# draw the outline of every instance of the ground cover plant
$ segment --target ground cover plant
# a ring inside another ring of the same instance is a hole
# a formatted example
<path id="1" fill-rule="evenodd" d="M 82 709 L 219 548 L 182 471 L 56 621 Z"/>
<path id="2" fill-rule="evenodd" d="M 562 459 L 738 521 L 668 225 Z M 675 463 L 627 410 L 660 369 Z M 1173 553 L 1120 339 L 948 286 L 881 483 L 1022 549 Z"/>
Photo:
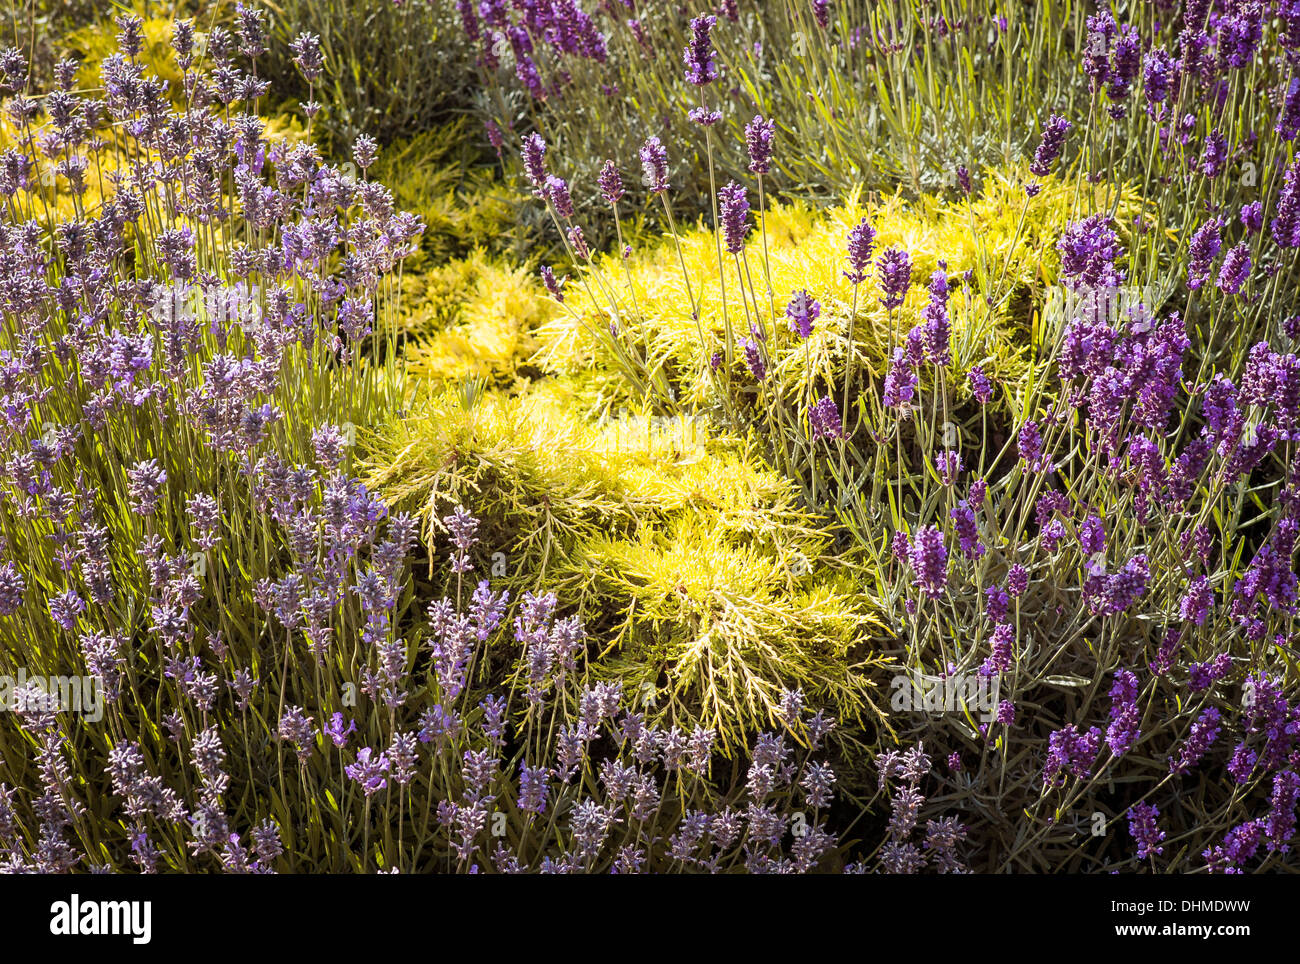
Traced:
<path id="1" fill-rule="evenodd" d="M 1293 870 L 1300 764 L 1295 551 L 1300 518 L 1300 307 L 1295 296 L 1300 235 L 1300 3 L 1254 0 L 1131 3 L 782 2 L 705 5 L 559 0 L 205 4 L 64 18 L 32 9 L 0 53 L 0 698 L 0 866 L 11 872 L 1252 872 Z"/>

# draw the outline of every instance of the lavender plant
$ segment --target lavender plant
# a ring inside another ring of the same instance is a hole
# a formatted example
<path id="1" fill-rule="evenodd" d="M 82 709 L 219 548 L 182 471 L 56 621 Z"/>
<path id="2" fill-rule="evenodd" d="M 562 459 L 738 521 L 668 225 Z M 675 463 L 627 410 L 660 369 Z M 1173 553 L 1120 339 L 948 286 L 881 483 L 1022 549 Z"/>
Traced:
<path id="1" fill-rule="evenodd" d="M 213 28 L 200 52 L 192 23 L 178 22 L 173 41 L 184 92 L 146 75 L 138 63 L 140 20 L 119 18 L 121 54 L 104 62 L 102 98 L 69 90 L 74 64 L 60 65 L 60 90 L 29 94 L 21 54 L 0 52 L 15 142 L 3 155 L 4 467 L 0 637 L 6 713 L 0 716 L 0 864 L 5 871 L 611 871 L 674 870 L 804 872 L 835 866 L 840 849 L 827 823 L 834 773 L 814 757 L 835 724 L 823 713 L 805 714 L 800 693 L 788 693 L 780 729 L 757 740 L 745 783 L 714 781 L 715 732 L 648 725 L 614 683 L 588 684 L 583 624 L 561 614 L 554 593 L 529 593 L 516 603 L 475 574 L 478 520 L 459 506 L 442 520 L 451 544 L 444 575 L 450 594 L 417 613 L 407 562 L 419 534 L 411 516 L 393 513 L 350 472 L 357 432 L 401 397 L 391 326 L 393 273 L 422 230 L 418 220 L 396 211 L 385 188 L 324 163 L 312 146 L 268 141 L 256 111 L 264 20 L 244 8 L 236 34 Z M 316 71 L 315 41 L 307 36 L 294 44 L 304 74 Z M 375 143 L 359 137 L 353 157 L 363 172 L 375 162 Z M 513 610 L 513 672 L 497 672 Z"/>
<path id="2" fill-rule="evenodd" d="M 878 617 L 861 621 L 866 673 L 893 699 L 879 733 L 847 735 L 787 688 L 768 726 L 742 751 L 713 728 L 648 719 L 605 658 L 626 639 L 595 641 L 555 594 L 483 578 L 478 518 L 419 476 L 424 522 L 438 521 L 448 547 L 353 476 L 357 428 L 398 421 L 410 394 L 394 336 L 393 280 L 422 226 L 373 181 L 378 142 L 349 135 L 353 177 L 306 145 L 271 139 L 259 114 L 269 27 L 260 7 L 237 6 L 232 30 L 176 25 L 176 85 L 144 74 L 140 20 L 120 17 L 119 55 L 103 61 L 102 90 L 76 92 L 76 64 L 57 64 L 53 91 L 35 93 L 21 52 L 0 51 L 0 195 L 4 507 L 0 516 L 0 657 L 16 712 L 0 718 L 0 855 L 7 870 L 913 871 L 1254 871 L 1293 867 L 1300 765 L 1296 648 L 1300 327 L 1292 302 L 1300 234 L 1298 11 L 1290 0 L 1130 5 L 1048 4 L 820 3 L 698 9 L 492 1 L 455 4 L 464 40 L 478 50 L 487 137 L 526 181 L 565 256 L 541 281 L 628 397 L 659 413 L 706 418 L 799 487 Z M 775 290 L 772 194 L 836 197 L 860 181 L 901 190 L 943 228 L 921 244 L 890 223 L 907 202 L 852 194 L 834 262 Z M 661 210 L 681 304 L 650 297 L 633 274 L 642 215 Z M 318 89 L 346 101 L 330 42 L 292 40 L 312 136 Z M 976 223 L 979 201 L 1011 186 L 1008 244 Z M 432 562 L 427 577 L 406 569 L 422 533 Z M 88 680 L 90 703 L 69 714 L 69 679 Z"/>
<path id="3" fill-rule="evenodd" d="M 773 463 L 804 482 L 807 499 L 833 513 L 860 550 L 861 578 L 894 614 L 894 629 L 877 644 L 897 657 L 907 679 L 985 679 L 1003 698 L 981 718 L 969 700 L 936 719 L 902 700 L 893 719 L 906 743 L 922 740 L 980 761 L 949 772 L 946 788 L 983 819 L 971 829 L 996 870 L 1131 868 L 1155 854 L 1149 842 L 1139 858 L 1107 826 L 1136 811 L 1143 840 L 1154 841 L 1153 812 L 1162 814 L 1164 870 L 1235 870 L 1284 863 L 1293 831 L 1298 706 L 1294 665 L 1297 354 L 1284 289 L 1293 275 L 1294 163 L 1289 161 L 1290 125 L 1246 98 L 1261 83 L 1276 86 L 1291 42 L 1285 3 L 1280 30 L 1259 3 L 1216 13 L 1201 2 L 1179 12 L 1183 60 L 1172 62 L 1157 45 L 1169 22 L 1120 24 L 1106 9 L 1089 18 L 1081 57 L 1089 113 L 1078 128 L 1059 113 L 1048 117 L 1023 184 L 1022 225 L 1065 154 L 1078 158 L 1073 216 L 1050 241 L 1060 265 L 1034 315 L 1031 376 L 1010 397 L 1013 422 L 993 425 L 982 410 L 993 393 L 972 340 L 954 344 L 955 312 L 965 332 L 988 331 L 995 307 L 1019 296 L 997 254 L 980 250 L 975 268 L 954 278 L 941 260 L 921 298 L 911 298 L 913 265 L 902 246 L 873 253 L 874 229 L 855 229 L 845 241 L 853 298 L 841 318 L 830 318 L 813 290 L 796 291 L 784 312 L 794 337 L 784 352 L 764 334 L 778 328 L 778 306 L 739 259 L 731 271 L 721 250 L 741 257 L 748 211 L 741 181 L 720 192 L 712 225 L 719 249 L 708 298 L 721 318 L 700 318 L 701 284 L 686 281 L 701 329 L 693 357 L 711 360 L 705 409 L 729 429 L 751 433 Z M 852 379 L 859 288 L 866 282 L 878 291 L 890 364 Z M 1145 145 L 1143 186 L 1177 184 L 1146 200 L 1133 220 L 1116 218 L 1122 186 L 1092 172 L 1125 170 L 1118 154 L 1129 144 Z M 621 320 L 604 341 L 642 341 L 654 320 L 612 288 L 592 294 L 599 313 Z M 810 379 L 792 374 L 814 326 L 831 330 L 829 362 Z M 1259 156 L 1259 193 L 1231 220 L 1213 213 L 1233 210 L 1254 180 L 1228 185 L 1226 165 Z M 712 34 L 698 31 L 684 48 L 688 73 L 701 78 Z M 567 187 L 564 206 L 542 191 L 558 222 L 575 218 Z M 706 164 L 714 165 L 714 125 L 705 123 Z M 1100 818 L 1101 833 L 1076 836 L 1085 819 Z M 744 318 L 753 337 L 734 340 L 735 318 Z M 1207 774 L 1190 796 L 1183 786 L 1193 771 Z M 641 371 L 631 390 L 652 391 Z M 754 247 L 768 275 L 766 243 Z"/>
<path id="4" fill-rule="evenodd" d="M 2 762 L 21 824 L 6 823 L 6 864 L 48 870 L 128 865 L 190 867 L 200 854 L 224 851 L 237 864 L 271 861 L 270 802 L 232 827 L 223 801 L 233 802 L 216 707 L 240 718 L 248 744 L 241 761 L 249 774 L 275 756 L 248 734 L 250 721 L 274 725 L 290 700 L 288 629 L 310 629 L 321 659 L 345 607 L 367 558 L 366 601 L 398 602 L 373 588 L 410 532 L 395 521 L 388 542 L 376 542 L 385 508 L 347 475 L 355 433 L 394 397 L 398 376 L 390 340 L 377 337 L 389 323 L 391 275 L 422 230 L 418 220 L 396 211 L 386 190 L 327 165 L 310 145 L 267 140 L 256 103 L 267 91 L 256 70 L 266 42 L 264 13 L 241 8 L 237 32 L 213 27 L 201 48 L 193 23 L 177 22 L 172 41 L 182 84 L 176 91 L 141 67 L 142 22 L 132 15 L 118 18 L 120 53 L 103 62 L 101 90 L 74 92 L 75 63 L 59 63 L 57 90 L 30 91 L 24 56 L 12 47 L 1 54 L 6 109 L 3 192 L 4 456 L 4 611 L 0 660 L 7 684 Z M 31 680 L 83 679 L 95 695 L 95 723 L 60 718 Z M 73 794 L 72 765 L 89 787 L 114 787 L 127 809 L 110 842 Z M 273 710 L 249 700 L 278 664 Z M 29 769 L 28 741 L 43 745 L 41 779 Z M 191 769 L 167 783 L 154 771 L 161 762 Z M 238 842 L 251 832 L 258 841 L 256 859 Z M 304 572 L 277 573 L 294 556 Z"/>
<path id="5" fill-rule="evenodd" d="M 264 74 L 273 84 L 272 94 L 280 99 L 300 99 L 317 104 L 322 143 L 336 154 L 344 154 L 358 136 L 369 133 L 386 146 L 399 139 L 409 139 L 439 128 L 470 105 L 475 76 L 472 44 L 462 34 L 457 13 L 449 0 L 419 0 L 397 3 L 387 0 L 290 0 L 275 4 L 248 4 L 267 8 L 269 29 L 278 42 L 269 49 Z M 309 75 L 301 70 L 293 43 L 306 34 L 316 39 L 315 67 Z M 492 156 L 485 137 L 478 137 L 475 147 Z"/>

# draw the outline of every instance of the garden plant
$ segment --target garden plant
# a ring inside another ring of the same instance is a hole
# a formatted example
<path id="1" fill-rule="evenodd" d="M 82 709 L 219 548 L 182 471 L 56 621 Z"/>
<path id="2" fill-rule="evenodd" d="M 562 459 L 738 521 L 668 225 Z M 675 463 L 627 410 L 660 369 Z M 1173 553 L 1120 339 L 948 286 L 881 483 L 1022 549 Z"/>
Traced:
<path id="1" fill-rule="evenodd" d="M 1295 871 L 1300 785 L 1297 539 L 1300 534 L 1300 2 L 1296 0 L 721 0 L 409 0 L 141 3 L 116 9 L 37 3 L 7 12 L 0 41 L 0 868 L 14 873 L 1253 873 Z"/>

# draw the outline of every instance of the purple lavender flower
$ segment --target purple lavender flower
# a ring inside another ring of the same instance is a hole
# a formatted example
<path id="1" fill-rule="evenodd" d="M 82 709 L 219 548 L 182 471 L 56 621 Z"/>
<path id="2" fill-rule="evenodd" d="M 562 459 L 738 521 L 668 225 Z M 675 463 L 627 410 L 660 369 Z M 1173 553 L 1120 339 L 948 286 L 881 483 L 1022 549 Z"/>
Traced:
<path id="1" fill-rule="evenodd" d="M 1237 784 L 1244 785 L 1249 781 L 1258 761 L 1258 752 L 1243 742 L 1235 748 L 1227 765 L 1227 770 Z"/>
<path id="2" fill-rule="evenodd" d="M 1061 268 L 1067 284 L 1075 289 L 1108 289 L 1117 286 L 1124 274 L 1113 264 L 1121 251 L 1118 237 L 1108 216 L 1099 214 L 1069 224 L 1058 241 L 1057 247 L 1061 257 Z"/>
<path id="3" fill-rule="evenodd" d="M 1046 176 L 1051 171 L 1051 166 L 1061 154 L 1067 132 L 1073 126 L 1064 118 L 1052 113 L 1044 127 L 1041 142 L 1036 150 L 1034 160 L 1030 166 L 1031 172 L 1040 177 Z"/>
<path id="4" fill-rule="evenodd" d="M 925 358 L 925 341 L 924 330 L 921 325 L 915 325 L 907 332 L 905 345 L 909 362 L 914 368 L 919 369 Z"/>
<path id="5" fill-rule="evenodd" d="M 1086 25 L 1087 30 L 1083 61 L 1084 72 L 1090 78 L 1093 89 L 1098 91 L 1105 83 L 1109 74 L 1111 44 L 1118 31 L 1118 26 L 1112 14 L 1104 9 L 1095 15 L 1087 18 Z"/>
<path id="6" fill-rule="evenodd" d="M 54 621 L 63 628 L 70 631 L 76 628 L 76 619 L 87 610 L 87 603 L 73 590 L 69 590 L 50 597 L 48 601 L 49 612 Z"/>
<path id="7" fill-rule="evenodd" d="M 1102 735 L 1099 728 L 1093 727 L 1086 733 L 1081 734 L 1074 723 L 1049 734 L 1049 747 L 1047 760 L 1044 766 L 1043 779 L 1046 786 L 1057 786 L 1064 782 L 1067 773 L 1080 778 L 1088 777 L 1100 746 Z"/>
<path id="8" fill-rule="evenodd" d="M 1129 832 L 1137 845 L 1136 856 L 1140 861 L 1152 856 L 1157 856 L 1163 853 L 1163 847 L 1159 845 L 1165 838 L 1165 833 L 1158 828 L 1159 811 L 1156 805 L 1140 802 L 1131 807 L 1127 812 Z"/>
<path id="9" fill-rule="evenodd" d="M 911 271 L 911 264 L 908 254 L 900 248 L 892 247 L 881 254 L 877 261 L 882 293 L 881 303 L 888 309 L 894 309 L 902 305 L 910 283 Z"/>
<path id="10" fill-rule="evenodd" d="M 1217 177 L 1227 159 L 1227 145 L 1225 136 L 1216 128 L 1207 135 L 1198 167 L 1204 176 L 1211 179 Z"/>
<path id="11" fill-rule="evenodd" d="M 315 746 L 315 728 L 312 718 L 305 715 L 299 706 L 287 706 L 279 722 L 278 731 L 279 738 L 295 745 L 298 758 L 304 762 L 309 759 Z"/>
<path id="12" fill-rule="evenodd" d="M 369 797 L 387 787 L 387 776 L 389 769 L 389 761 L 385 752 L 381 752 L 376 756 L 372 747 L 364 747 L 357 752 L 355 762 L 344 767 L 345 774 L 355 782 L 361 784 L 365 796 Z"/>
<path id="13" fill-rule="evenodd" d="M 720 219 L 725 245 L 729 253 L 738 254 L 743 250 L 748 229 L 749 205 L 744 188 L 732 180 L 719 191 Z"/>
<path id="14" fill-rule="evenodd" d="M 1028 583 L 1028 572 L 1022 564 L 1015 564 L 1008 570 L 1007 581 L 1008 592 L 1013 597 L 1020 597 L 1026 591 Z"/>
<path id="15" fill-rule="evenodd" d="M 1205 691 L 1219 680 L 1225 677 L 1231 669 L 1231 656 L 1227 653 L 1220 653 L 1205 662 L 1190 664 L 1188 686 L 1193 693 Z"/>
<path id="16" fill-rule="evenodd" d="M 995 628 L 990 640 L 991 654 L 982 664 L 979 670 L 980 676 L 992 676 L 996 674 L 1009 672 L 1014 667 L 1014 657 L 1013 648 L 1015 637 L 1014 631 L 1008 623 L 999 623 Z"/>
<path id="17" fill-rule="evenodd" d="M 949 513 L 954 523 L 954 528 L 958 537 L 960 551 L 967 557 L 973 559 L 981 557 L 986 548 L 979 538 L 979 532 L 974 509 L 965 500 L 961 500 Z"/>
<path id="18" fill-rule="evenodd" d="M 1190 621 L 1198 626 L 1203 625 L 1213 604 L 1213 596 L 1208 577 L 1203 575 L 1193 579 L 1186 593 L 1181 599 L 1179 611 L 1182 619 Z"/>
<path id="19" fill-rule="evenodd" d="M 848 235 L 848 250 L 850 269 L 844 274 L 853 285 L 862 284 L 866 277 L 866 269 L 870 261 L 877 233 L 865 216 L 860 222 L 851 229 Z"/>
<path id="20" fill-rule="evenodd" d="M 1269 811 L 1264 824 L 1264 831 L 1267 842 L 1267 849 L 1271 852 L 1289 852 L 1289 842 L 1295 834 L 1297 820 L 1296 815 L 1297 803 L 1300 803 L 1300 775 L 1293 770 L 1286 770 L 1274 774 Z"/>
<path id="21" fill-rule="evenodd" d="M 1147 557 L 1141 553 L 1130 558 L 1118 572 L 1108 575 L 1094 575 L 1085 586 L 1085 598 L 1091 611 L 1113 616 L 1129 609 L 1146 590 L 1150 574 Z"/>
<path id="22" fill-rule="evenodd" d="M 834 400 L 828 395 L 819 399 L 809 410 L 809 418 L 812 430 L 812 437 L 814 441 L 821 439 L 836 439 L 845 437 L 840 413 Z"/>
<path id="23" fill-rule="evenodd" d="M 932 274 L 929 286 L 930 300 L 921 313 L 924 330 L 924 339 L 927 360 L 939 367 L 945 367 L 951 362 L 950 339 L 951 332 L 947 310 L 948 292 L 948 284 L 945 266 L 941 261 L 939 268 Z"/>
<path id="24" fill-rule="evenodd" d="M 1245 241 L 1232 248 L 1224 258 L 1217 281 L 1219 289 L 1229 295 L 1235 295 L 1244 287 L 1249 278 L 1251 267 L 1250 246 Z"/>
<path id="25" fill-rule="evenodd" d="M 819 762 L 813 762 L 799 784 L 805 789 L 807 805 L 816 808 L 823 808 L 829 806 L 833 795 L 833 786 L 836 780 L 835 774 L 829 765 Z"/>
<path id="26" fill-rule="evenodd" d="M 602 168 L 598 178 L 598 184 L 605 202 L 615 206 L 625 193 L 619 172 L 613 160 L 607 160 Z"/>
<path id="27" fill-rule="evenodd" d="M 1157 47 L 1148 52 L 1143 62 L 1143 77 L 1144 95 L 1149 105 L 1163 104 L 1168 98 L 1176 72 L 1176 61 L 1164 47 Z"/>
<path id="28" fill-rule="evenodd" d="M 574 208 L 567 182 L 562 178 L 552 175 L 546 177 L 542 195 L 549 199 L 555 207 L 557 216 L 563 219 L 571 219 L 574 215 Z"/>
<path id="29" fill-rule="evenodd" d="M 643 168 L 643 182 L 652 194 L 659 194 L 665 192 L 668 188 L 668 171 L 667 152 L 658 138 L 653 136 L 648 138 L 640 151 L 640 157 Z"/>
<path id="30" fill-rule="evenodd" d="M 1284 141 L 1293 141 L 1300 132 L 1300 78 L 1293 77 L 1289 80 L 1285 94 L 1282 100 L 1282 106 L 1274 130 Z"/>
<path id="31" fill-rule="evenodd" d="M 912 543 L 910 554 L 910 561 L 916 577 L 918 589 L 929 598 L 936 599 L 942 594 L 947 583 L 947 552 L 941 531 L 934 525 L 918 528 Z"/>
<path id="32" fill-rule="evenodd" d="M 901 562 L 908 562 L 910 558 L 911 544 L 907 534 L 904 530 L 900 529 L 894 532 L 891 542 L 891 551 L 894 558 Z"/>
<path id="33" fill-rule="evenodd" d="M 772 143 L 775 132 L 775 121 L 771 119 L 765 120 L 761 115 L 757 115 L 745 126 L 745 136 L 749 162 L 749 171 L 761 175 L 769 172 L 772 153 Z"/>
<path id="34" fill-rule="evenodd" d="M 477 542 L 476 533 L 480 522 L 462 506 L 457 506 L 452 513 L 444 517 L 442 521 L 447 528 L 454 546 L 461 552 L 468 552 Z"/>
<path id="35" fill-rule="evenodd" d="M 798 725 L 803 712 L 805 699 L 802 687 L 782 689 L 780 706 L 778 712 L 779 717 L 786 726 L 792 728 Z"/>
<path id="36" fill-rule="evenodd" d="M 1192 290 L 1198 290 L 1210 277 L 1211 263 L 1218 254 L 1222 244 L 1220 234 L 1223 224 L 1222 219 L 1212 218 L 1200 227 L 1193 236 L 1189 245 L 1187 287 Z"/>
<path id="37" fill-rule="evenodd" d="M 702 15 L 691 20 L 690 24 L 692 36 L 684 52 L 683 58 L 686 68 L 686 80 L 691 84 L 697 86 L 705 86 L 717 78 L 719 74 L 713 59 L 713 52 L 710 33 L 718 19 L 713 15 Z"/>
<path id="38" fill-rule="evenodd" d="M 550 775 L 548 770 L 543 767 L 533 768 L 521 762 L 520 766 L 518 808 L 526 813 L 543 814 L 546 810 L 549 792 L 548 780 Z"/>
<path id="39" fill-rule="evenodd" d="M 703 127 L 710 127 L 720 122 L 722 118 L 721 111 L 704 107 L 697 107 L 688 111 L 688 118 L 694 123 Z"/>
<path id="40" fill-rule="evenodd" d="M 26 589 L 26 582 L 22 574 L 12 561 L 6 561 L 0 568 L 0 616 L 7 616 L 13 614 L 22 606 Z"/>
<path id="41" fill-rule="evenodd" d="M 1240 69 L 1248 65 L 1252 60 L 1261 39 L 1264 25 L 1267 21 L 1259 3 L 1239 5 L 1227 16 L 1221 18 L 1218 23 L 1219 33 L 1217 40 L 1220 52 L 1230 67 Z"/>
<path id="42" fill-rule="evenodd" d="M 1150 662 L 1150 669 L 1154 676 L 1167 676 L 1173 668 L 1177 651 L 1181 643 L 1181 634 L 1179 630 L 1170 628 L 1166 633 L 1165 637 L 1157 651 L 1156 658 Z"/>
<path id="43" fill-rule="evenodd" d="M 190 282 L 194 280 L 197 270 L 193 231 L 188 226 L 177 229 L 163 231 L 158 234 L 157 243 L 162 260 L 167 266 L 173 279 L 180 282 Z"/>
<path id="44" fill-rule="evenodd" d="M 1207 861 L 1208 870 L 1212 873 L 1240 873 L 1242 866 L 1256 855 L 1260 846 L 1264 828 L 1264 820 L 1251 820 L 1238 825 L 1228 832 L 1222 844 L 1205 850 L 1202 855 Z"/>
<path id="45" fill-rule="evenodd" d="M 318 465 L 325 470 L 332 471 L 341 464 L 347 445 L 347 437 L 339 427 L 332 425 L 323 425 L 314 431 L 312 435 L 313 448 Z M 200 524 L 196 514 L 196 525 Z M 215 501 L 212 509 L 215 511 Z"/>
<path id="46" fill-rule="evenodd" d="M 1293 159 L 1284 176 L 1283 188 L 1279 194 L 1275 216 L 1270 223 L 1270 230 L 1275 241 L 1280 247 L 1287 248 L 1300 247 L 1300 163 Z"/>
<path id="47" fill-rule="evenodd" d="M 812 333 L 815 321 L 820 315 L 821 307 L 819 303 L 809 295 L 806 289 L 801 289 L 793 292 L 785 310 L 786 315 L 790 329 L 800 338 L 806 340 Z"/>
<path id="48" fill-rule="evenodd" d="M 1114 681 L 1110 693 L 1111 698 L 1110 721 L 1107 732 L 1106 741 L 1115 757 L 1123 756 L 1133 745 L 1140 735 L 1139 725 L 1141 716 L 1137 703 L 1139 687 L 1137 677 L 1130 670 L 1122 669 L 1116 671 Z"/>
<path id="49" fill-rule="evenodd" d="M 449 712 L 440 704 L 436 704 L 422 713 L 419 720 L 420 728 L 417 734 L 418 740 L 423 743 L 436 742 L 440 744 L 447 739 L 455 737 L 461 730 L 462 721 L 455 712 Z"/>
<path id="50" fill-rule="evenodd" d="M 544 285 L 548 291 L 557 302 L 564 303 L 564 298 L 563 289 L 568 277 L 557 279 L 552 268 L 549 266 L 543 265 L 540 269 L 540 275 Z"/>
<path id="51" fill-rule="evenodd" d="M 293 55 L 293 61 L 308 82 L 312 83 L 320 77 L 324 70 L 324 62 L 321 54 L 320 37 L 310 33 L 301 33 L 290 44 L 290 50 Z"/>
<path id="52" fill-rule="evenodd" d="M 990 586 L 985 588 L 986 601 L 985 618 L 991 622 L 998 623 L 1004 621 L 1008 612 L 1009 600 L 1007 593 L 995 586 Z"/>
<path id="53" fill-rule="evenodd" d="M 531 133 L 524 138 L 521 155 L 523 162 L 525 174 L 539 196 L 543 195 L 546 182 L 546 175 L 544 163 L 547 146 L 543 138 L 538 133 Z"/>
<path id="54" fill-rule="evenodd" d="M 1263 220 L 1262 202 L 1256 201 L 1241 206 L 1239 215 L 1241 223 L 1245 228 L 1247 232 L 1252 234 L 1257 232 L 1262 228 Z"/>
<path id="55" fill-rule="evenodd" d="M 581 226 L 575 224 L 569 226 L 565 232 L 567 237 L 576 257 L 581 260 L 590 260 L 591 254 L 590 250 L 586 242 Z"/>
<path id="56" fill-rule="evenodd" d="M 961 453 L 954 450 L 945 450 L 937 455 L 934 460 L 936 470 L 943 484 L 952 485 L 956 476 L 961 470 Z"/>
<path id="57" fill-rule="evenodd" d="M 1080 527 L 1079 534 L 1080 547 L 1085 554 L 1091 556 L 1105 551 L 1105 530 L 1103 520 L 1095 513 L 1091 513 Z"/>
<path id="58" fill-rule="evenodd" d="M 988 403 L 992 397 L 992 386 L 981 366 L 973 366 L 967 374 L 972 392 L 981 405 Z"/>
<path id="59" fill-rule="evenodd" d="M 1111 54 L 1111 63 L 1107 80 L 1107 95 L 1110 100 L 1116 102 L 1122 100 L 1128 93 L 1133 81 L 1137 76 L 1141 65 L 1141 46 L 1137 29 L 1129 25 L 1123 25 L 1119 29 Z M 1124 116 L 1122 108 L 1111 113 L 1117 118 Z"/>
<path id="60" fill-rule="evenodd" d="M 1214 707 L 1206 708 L 1193 724 L 1186 740 L 1176 757 L 1171 757 L 1169 762 L 1170 772 L 1176 774 L 1184 772 L 1198 763 L 1218 737 L 1220 730 L 1220 711 Z"/>
<path id="61" fill-rule="evenodd" d="M 347 745 L 349 736 L 356 731 L 356 720 L 350 720 L 345 728 L 343 714 L 337 711 L 332 716 L 330 722 L 324 727 L 323 731 L 329 738 L 335 747 L 341 748 Z"/>
<path id="62" fill-rule="evenodd" d="M 742 337 L 737 341 L 744 354 L 747 366 L 755 379 L 760 382 L 765 379 L 767 372 L 767 366 L 762 345 L 758 340 Z"/>
<path id="63" fill-rule="evenodd" d="M 133 510 L 142 515 L 153 515 L 156 510 L 163 486 L 167 480 L 167 474 L 155 458 L 136 463 L 134 467 L 127 471 L 129 483 L 128 490 Z"/>
<path id="64" fill-rule="evenodd" d="M 1018 434 L 1017 440 L 1019 457 L 1027 464 L 1030 471 L 1038 471 L 1043 467 L 1044 461 L 1042 446 L 1042 440 L 1038 425 L 1035 420 L 1027 420 L 1022 426 Z"/>
<path id="65" fill-rule="evenodd" d="M 902 408 L 908 405 L 915 395 L 918 379 L 905 348 L 899 347 L 894 349 L 894 354 L 883 387 L 883 402 L 887 407 Z"/>
<path id="66" fill-rule="evenodd" d="M 353 156 L 358 168 L 364 171 L 373 165 L 377 158 L 378 150 L 378 145 L 375 139 L 366 134 L 362 134 L 357 137 L 353 147 Z"/>

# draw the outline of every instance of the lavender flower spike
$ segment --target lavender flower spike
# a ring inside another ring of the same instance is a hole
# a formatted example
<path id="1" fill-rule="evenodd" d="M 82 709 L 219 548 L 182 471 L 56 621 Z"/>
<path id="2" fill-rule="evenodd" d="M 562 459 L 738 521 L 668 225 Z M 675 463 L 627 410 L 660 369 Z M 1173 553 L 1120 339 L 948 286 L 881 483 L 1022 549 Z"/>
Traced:
<path id="1" fill-rule="evenodd" d="M 651 136 L 645 143 L 639 152 L 643 168 L 643 181 L 645 185 L 652 194 L 661 194 L 668 189 L 668 172 L 667 153 L 658 137 Z"/>
<path id="2" fill-rule="evenodd" d="M 722 231 L 727 251 L 732 254 L 738 254 L 743 251 L 748 227 L 749 204 L 746 197 L 745 189 L 733 180 L 719 190 L 720 218 Z"/>
<path id="3" fill-rule="evenodd" d="M 690 23 L 692 36 L 684 52 L 684 59 L 687 81 L 696 86 L 705 86 L 718 77 L 718 71 L 713 59 L 713 52 L 710 33 L 717 20 L 716 16 L 704 15 L 694 18 Z"/>
<path id="4" fill-rule="evenodd" d="M 772 142 L 775 131 L 775 121 L 770 119 L 765 120 L 761 115 L 756 115 L 746 126 L 745 131 L 746 143 L 749 160 L 749 170 L 757 175 L 769 173 L 772 154 Z"/>
<path id="5" fill-rule="evenodd" d="M 1065 137 L 1072 125 L 1065 118 L 1052 114 L 1045 126 L 1041 141 L 1035 153 L 1034 161 L 1030 165 L 1030 171 L 1041 178 L 1050 172 L 1052 164 L 1060 157 L 1064 144 Z"/>

